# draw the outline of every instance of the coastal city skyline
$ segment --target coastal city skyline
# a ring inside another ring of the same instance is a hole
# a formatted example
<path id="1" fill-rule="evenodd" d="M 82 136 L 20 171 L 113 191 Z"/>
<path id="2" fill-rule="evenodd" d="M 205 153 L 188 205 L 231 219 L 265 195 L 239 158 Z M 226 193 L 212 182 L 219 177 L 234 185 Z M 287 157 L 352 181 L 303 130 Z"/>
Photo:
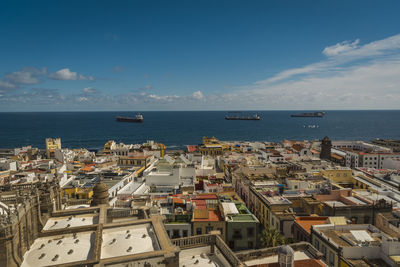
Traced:
<path id="1" fill-rule="evenodd" d="M 375 1 L 336 1 L 332 3 L 313 1 L 298 2 L 258 1 L 247 3 L 240 1 L 172 1 L 125 2 L 93 1 L 73 2 L 57 1 L 22 2 L 6 1 L 0 11 L 2 30 L 0 77 L 0 112 L 13 111 L 69 111 L 224 110 L 341 110 L 398 109 L 400 98 L 400 36 L 397 26 L 400 22 L 398 15 L 400 4 L 396 1 L 389 1 L 382 5 Z"/>
<path id="2" fill-rule="evenodd" d="M 309 0 L 147 0 L 37 0 L 6 0 L 0 6 L 0 267 L 356 267 L 400 267 L 400 1 L 346 0 L 331 1 Z"/>

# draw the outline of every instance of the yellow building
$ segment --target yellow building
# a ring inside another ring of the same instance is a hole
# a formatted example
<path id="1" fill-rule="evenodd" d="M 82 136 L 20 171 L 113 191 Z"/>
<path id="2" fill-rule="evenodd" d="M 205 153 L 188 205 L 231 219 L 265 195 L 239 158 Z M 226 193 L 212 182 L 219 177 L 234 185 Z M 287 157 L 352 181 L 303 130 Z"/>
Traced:
<path id="1" fill-rule="evenodd" d="M 231 145 L 229 144 L 224 144 L 219 141 L 216 137 L 203 137 L 203 144 L 199 145 L 198 149 L 201 154 L 203 155 L 207 155 L 214 156 L 221 155 L 226 151 L 230 151 L 231 149 Z"/>
<path id="2" fill-rule="evenodd" d="M 61 138 L 46 138 L 46 152 L 47 158 L 54 158 L 54 154 L 56 149 L 61 149 Z"/>
<path id="3" fill-rule="evenodd" d="M 193 215 L 192 223 L 193 227 L 193 235 L 209 234 L 213 231 L 218 230 L 221 234 L 221 238 L 225 241 L 226 225 L 224 220 L 221 216 L 219 210 L 199 209 L 195 209 Z"/>
<path id="4" fill-rule="evenodd" d="M 64 188 L 62 189 L 62 193 L 64 196 L 68 196 L 68 198 L 83 199 L 91 199 L 93 195 L 93 191 L 92 188 L 86 188 L 72 187 L 70 188 Z"/>
<path id="5" fill-rule="evenodd" d="M 111 147 L 113 143 L 116 143 L 112 140 L 110 140 L 105 143 L 103 153 L 108 155 L 111 154 Z"/>
<path id="6" fill-rule="evenodd" d="M 352 170 L 348 168 L 335 168 L 333 169 L 329 169 L 321 171 L 321 175 L 325 177 L 331 181 L 332 182 L 342 186 L 348 186 L 353 187 L 355 183 L 355 181 L 352 174 Z"/>

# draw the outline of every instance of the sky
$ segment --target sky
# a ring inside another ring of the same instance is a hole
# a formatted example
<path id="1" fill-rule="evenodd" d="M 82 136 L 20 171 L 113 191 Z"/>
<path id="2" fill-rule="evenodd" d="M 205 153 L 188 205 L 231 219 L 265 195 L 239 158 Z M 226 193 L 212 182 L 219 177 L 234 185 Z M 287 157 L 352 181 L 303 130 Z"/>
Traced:
<path id="1" fill-rule="evenodd" d="M 75 1 L 13 1 L 0 2 L 0 111 L 115 111 L 178 110 L 303 110 L 400 109 L 400 1 L 371 1 L 367 0 L 321 1 L 276 0 L 262 1 L 213 0 L 157 1 Z"/>

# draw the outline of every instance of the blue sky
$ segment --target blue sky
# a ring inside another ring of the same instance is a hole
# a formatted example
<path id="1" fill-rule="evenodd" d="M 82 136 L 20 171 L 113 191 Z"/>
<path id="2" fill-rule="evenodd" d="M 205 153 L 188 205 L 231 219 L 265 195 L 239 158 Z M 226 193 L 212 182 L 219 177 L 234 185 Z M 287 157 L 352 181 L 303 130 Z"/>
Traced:
<path id="1" fill-rule="evenodd" d="M 153 110 L 312 109 L 398 109 L 400 101 L 400 29 L 400 1 L 244 1 L 149 1 L 1 1 L 0 13 L 0 111 Z"/>

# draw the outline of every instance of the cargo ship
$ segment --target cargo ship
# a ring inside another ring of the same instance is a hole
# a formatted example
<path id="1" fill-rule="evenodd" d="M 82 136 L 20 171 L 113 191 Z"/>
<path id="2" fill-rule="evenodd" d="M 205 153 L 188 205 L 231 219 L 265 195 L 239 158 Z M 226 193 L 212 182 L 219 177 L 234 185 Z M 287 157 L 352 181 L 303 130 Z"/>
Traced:
<path id="1" fill-rule="evenodd" d="M 142 114 L 138 114 L 134 117 L 124 117 L 118 116 L 116 117 L 116 121 L 121 122 L 143 122 L 144 120 L 143 116 Z"/>
<path id="2" fill-rule="evenodd" d="M 325 116 L 325 112 L 306 112 L 304 113 L 296 114 L 292 114 L 291 117 L 321 117 Z"/>
<path id="3" fill-rule="evenodd" d="M 249 116 L 238 116 L 240 115 L 232 116 L 225 116 L 225 119 L 228 120 L 261 120 L 261 117 L 257 114 L 256 114 L 252 116 L 248 115 Z"/>

